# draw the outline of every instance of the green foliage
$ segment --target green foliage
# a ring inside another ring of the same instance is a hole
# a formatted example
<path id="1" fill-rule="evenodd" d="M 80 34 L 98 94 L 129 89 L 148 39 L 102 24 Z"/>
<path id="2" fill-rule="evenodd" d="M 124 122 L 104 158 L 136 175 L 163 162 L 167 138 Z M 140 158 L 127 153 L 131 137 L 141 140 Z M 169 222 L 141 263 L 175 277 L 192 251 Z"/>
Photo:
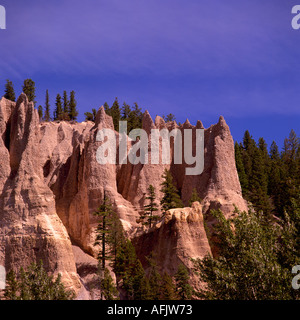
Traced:
<path id="1" fill-rule="evenodd" d="M 118 290 L 117 289 L 112 278 L 108 269 L 106 267 L 103 273 L 103 270 L 102 272 L 103 274 L 101 278 L 100 277 L 100 282 L 101 296 L 106 300 L 118 300 L 119 298 Z"/>
<path id="2" fill-rule="evenodd" d="M 50 107 L 49 92 L 50 91 L 46 90 L 45 108 L 44 119 L 44 121 L 49 122 L 51 120 L 50 113 Z"/>
<path id="3" fill-rule="evenodd" d="M 54 121 L 57 120 L 62 120 L 63 116 L 63 112 L 61 96 L 60 94 L 57 94 L 56 99 L 56 104 L 55 102 L 56 108 L 54 112 Z"/>
<path id="4" fill-rule="evenodd" d="M 214 258 L 208 255 L 204 259 L 195 261 L 195 269 L 199 274 L 200 280 L 206 283 L 206 288 L 198 292 L 198 296 L 205 299 L 226 299 L 249 300 L 278 299 L 292 299 L 299 298 L 299 293 L 291 287 L 292 276 L 291 271 L 293 266 L 300 263 L 299 251 L 297 245 L 297 241 L 299 241 L 299 232 L 295 228 L 295 222 L 291 218 L 295 213 L 299 222 L 299 211 L 296 211 L 284 220 L 273 220 L 269 217 L 253 211 L 238 213 L 237 217 L 226 220 L 223 214 L 219 211 L 212 212 L 218 222 L 216 229 L 217 244 L 219 251 L 218 256 Z"/>
<path id="5" fill-rule="evenodd" d="M 117 97 L 114 102 L 112 107 L 109 107 L 109 106 L 106 101 L 104 104 L 104 107 L 106 114 L 112 116 L 115 130 L 118 131 L 119 129 L 119 121 L 127 121 L 127 135 L 131 130 L 135 129 L 142 128 L 142 123 L 143 113 L 142 111 L 139 107 L 137 103 L 134 103 L 134 107 L 132 109 L 125 101 L 123 104 L 122 108 L 120 108 L 119 103 Z"/>
<path id="6" fill-rule="evenodd" d="M 43 108 L 40 104 L 38 108 L 39 119 L 42 120 L 43 118 Z"/>
<path id="7" fill-rule="evenodd" d="M 87 121 L 91 121 L 95 122 L 96 118 L 97 110 L 93 108 L 92 110 L 92 114 L 91 112 L 85 112 L 84 114 L 86 118 L 84 119 Z"/>
<path id="8" fill-rule="evenodd" d="M 100 246 L 98 255 L 98 259 L 100 266 L 104 271 L 106 267 L 106 260 L 113 260 L 113 254 L 110 246 L 113 241 L 113 234 L 112 236 L 113 229 L 113 225 L 116 217 L 112 207 L 111 203 L 105 193 L 104 198 L 102 203 L 96 212 L 93 214 L 99 218 L 99 219 L 96 231 L 96 239 L 94 245 Z"/>
<path id="9" fill-rule="evenodd" d="M 159 216 L 154 214 L 154 213 L 158 211 L 158 206 L 156 202 L 156 198 L 155 189 L 153 186 L 154 185 L 149 185 L 148 190 L 147 188 L 148 194 L 148 196 L 144 199 L 149 200 L 149 203 L 148 204 L 144 206 L 144 211 L 142 215 L 140 217 L 139 222 L 140 222 L 145 225 L 149 225 L 150 229 L 153 224 L 153 222 L 157 221 L 159 218 Z"/>
<path id="10" fill-rule="evenodd" d="M 189 203 L 190 207 L 192 204 L 192 203 L 197 201 L 200 202 L 203 200 L 200 198 L 196 188 L 193 188 L 191 196 Z"/>
<path id="11" fill-rule="evenodd" d="M 69 118 L 72 122 L 73 121 L 77 120 L 78 113 L 77 108 L 77 103 L 75 97 L 75 91 L 71 91 L 70 95 L 69 108 Z"/>
<path id="12" fill-rule="evenodd" d="M 15 102 L 15 100 L 16 98 L 14 89 L 12 81 L 8 80 L 6 80 L 5 91 L 4 97 L 7 99 Z"/>
<path id="13" fill-rule="evenodd" d="M 177 300 L 178 298 L 176 293 L 176 289 L 172 278 L 169 274 L 165 272 L 162 277 L 160 289 L 161 294 L 160 296 L 160 300 Z"/>
<path id="14" fill-rule="evenodd" d="M 24 81 L 23 88 L 23 93 L 25 93 L 27 95 L 29 102 L 34 102 L 32 103 L 36 104 L 35 97 L 36 99 L 35 90 L 35 82 L 31 79 L 27 79 L 25 80 Z"/>
<path id="15" fill-rule="evenodd" d="M 56 279 L 48 275 L 43 266 L 42 261 L 38 265 L 34 264 L 30 265 L 27 271 L 22 268 L 20 269 L 20 273 L 17 275 L 12 271 L 9 272 L 7 276 L 7 284 L 4 295 L 7 300 L 70 300 L 74 299 L 74 292 L 67 290 L 64 286 L 61 281 L 61 275 L 59 274 Z"/>
<path id="16" fill-rule="evenodd" d="M 165 122 L 171 122 L 176 120 L 176 118 L 174 114 L 171 113 L 166 116 L 163 115 L 162 118 L 163 118 Z"/>
<path id="17" fill-rule="evenodd" d="M 163 211 L 164 211 L 164 213 L 170 209 L 177 208 L 182 208 L 183 206 L 179 193 L 175 185 L 174 186 L 173 178 L 171 172 L 166 169 L 165 168 L 164 175 L 163 173 L 162 177 L 164 180 L 161 185 L 162 187 L 161 192 L 164 194 L 160 203 Z"/>
<path id="18" fill-rule="evenodd" d="M 188 281 L 190 277 L 187 269 L 183 264 L 179 264 L 178 270 L 174 277 L 175 277 L 175 281 L 176 285 L 175 286 L 178 297 L 179 295 L 179 300 L 189 300 L 192 298 L 193 290 Z"/>
<path id="19" fill-rule="evenodd" d="M 285 210 L 291 205 L 291 200 L 296 197 L 300 190 L 300 148 L 299 139 L 293 129 L 291 130 L 289 137 L 285 139 L 283 151 L 280 153 L 277 145 L 273 140 L 269 153 L 266 144 L 263 138 L 259 138 L 258 145 L 253 139 L 248 131 L 245 132 L 242 144 L 235 143 L 235 151 L 236 165 L 242 189 L 243 195 L 253 206 L 256 211 L 262 211 L 266 214 L 274 214 L 283 218 Z"/>

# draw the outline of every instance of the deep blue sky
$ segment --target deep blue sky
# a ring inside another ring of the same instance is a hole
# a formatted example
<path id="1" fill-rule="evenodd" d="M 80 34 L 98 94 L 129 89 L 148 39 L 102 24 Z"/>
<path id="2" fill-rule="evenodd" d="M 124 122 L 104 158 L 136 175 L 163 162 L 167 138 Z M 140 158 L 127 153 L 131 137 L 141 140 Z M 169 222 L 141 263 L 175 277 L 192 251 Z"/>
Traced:
<path id="1" fill-rule="evenodd" d="M 132 105 L 135 101 L 144 109 L 148 109 L 151 115 L 174 113 L 178 121 L 184 122 L 187 117 L 194 125 L 197 119 L 203 120 L 205 128 L 217 122 L 220 115 L 224 116 L 231 129 L 234 139 L 240 141 L 246 128 L 257 139 L 262 135 L 270 144 L 274 139 L 280 146 L 292 128 L 300 135 L 300 31 L 291 28 L 291 8 L 300 2 L 286 0 L 86 0 L 0 0 L 0 4 L 7 8 L 7 30 L 0 30 L 0 87 L 2 95 L 6 78 L 13 81 L 17 94 L 21 93 L 21 87 L 24 79 L 31 78 L 36 82 L 38 104 L 44 105 L 46 88 L 50 93 L 52 111 L 57 93 L 75 90 L 80 114 L 79 121 L 84 119 L 83 113 L 99 107 L 106 101 L 111 105 L 115 97 Z"/>

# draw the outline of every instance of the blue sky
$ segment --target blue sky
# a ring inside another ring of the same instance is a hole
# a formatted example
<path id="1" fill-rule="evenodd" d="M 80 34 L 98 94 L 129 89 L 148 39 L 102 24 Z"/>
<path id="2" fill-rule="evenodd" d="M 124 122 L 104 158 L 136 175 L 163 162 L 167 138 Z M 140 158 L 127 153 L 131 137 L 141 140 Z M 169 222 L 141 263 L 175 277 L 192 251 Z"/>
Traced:
<path id="1" fill-rule="evenodd" d="M 4 89 L 5 79 L 13 80 L 17 94 L 21 93 L 21 87 L 24 79 L 31 78 L 36 82 L 38 104 L 44 105 L 46 88 L 49 90 L 53 110 L 56 93 L 75 90 L 80 114 L 79 121 L 84 119 L 83 113 L 99 107 L 106 101 L 111 105 L 115 97 L 132 105 L 135 101 L 144 109 L 148 109 L 152 116 L 174 113 L 178 121 L 184 122 L 187 117 L 193 124 L 199 119 L 203 121 L 205 128 L 217 122 L 220 115 L 224 116 L 231 129 L 234 139 L 240 141 L 246 128 L 257 139 L 262 135 L 270 144 L 274 139 L 280 146 L 292 128 L 300 135 L 300 31 L 291 28 L 292 8 L 298 2 L 287 0 L 128 0 L 87 0 L 83 1 L 71 0 L 0 0 L 0 4 L 5 6 L 7 14 L 7 30 L 0 30 L 0 87 Z"/>

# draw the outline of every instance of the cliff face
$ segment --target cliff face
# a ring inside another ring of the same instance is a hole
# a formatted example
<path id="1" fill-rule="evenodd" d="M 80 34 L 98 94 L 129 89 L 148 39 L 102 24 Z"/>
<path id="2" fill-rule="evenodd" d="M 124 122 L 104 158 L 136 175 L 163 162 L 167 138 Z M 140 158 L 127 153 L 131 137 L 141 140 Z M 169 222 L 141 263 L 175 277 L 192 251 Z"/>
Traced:
<path id="1" fill-rule="evenodd" d="M 62 273 L 68 285 L 78 289 L 80 287 L 70 240 L 89 254 L 95 254 L 94 244 L 96 221 L 93 213 L 100 205 L 105 191 L 112 201 L 128 235 L 133 241 L 141 258 L 152 251 L 156 251 L 161 269 L 173 272 L 181 261 L 189 266 L 190 257 L 202 257 L 210 251 L 205 231 L 203 227 L 203 216 L 209 225 L 214 224 L 208 211 L 219 207 L 228 218 L 233 212 L 235 204 L 241 211 L 247 208 L 242 196 L 234 159 L 234 147 L 229 128 L 222 116 L 219 122 L 204 131 L 204 171 L 198 176 L 185 175 L 186 163 L 179 165 L 172 160 L 170 165 L 138 164 L 110 164 L 100 165 L 96 160 L 96 154 L 101 142 L 97 142 L 97 132 L 104 128 L 114 129 L 111 117 L 106 115 L 103 107 L 99 109 L 95 122 L 73 123 L 39 123 L 37 112 L 23 93 L 15 104 L 3 98 L 0 101 L 0 155 L 1 159 L 0 182 L 0 264 L 9 269 L 27 265 L 31 262 L 43 259 L 45 265 L 49 270 Z M 146 188 L 151 184 L 155 187 L 159 202 L 162 196 L 160 192 L 161 176 L 165 168 L 170 169 L 181 193 L 183 201 L 187 206 L 192 192 L 195 187 L 202 200 L 201 204 L 196 204 L 189 208 L 171 210 L 160 224 L 153 229 L 142 234 L 138 232 L 136 220 L 145 203 Z M 194 131 L 204 127 L 200 121 L 194 127 L 187 121 L 181 128 L 174 122 L 166 123 L 159 116 L 153 121 L 148 112 L 144 112 L 143 127 L 147 133 L 154 128 L 171 130 L 177 128 L 184 134 L 184 129 L 190 128 Z M 129 140 L 127 144 L 127 149 L 135 143 Z M 115 132 L 117 139 L 119 133 Z"/>
<path id="2" fill-rule="evenodd" d="M 19 270 L 20 266 L 27 267 L 30 263 L 42 260 L 46 269 L 55 273 L 61 273 L 66 286 L 78 290 L 80 286 L 79 278 L 77 274 L 70 240 L 67 231 L 56 213 L 54 195 L 44 181 L 40 160 L 39 135 L 39 117 L 32 103 L 28 103 L 27 97 L 22 94 L 15 105 L 1 99 L 1 127 L 3 128 L 6 121 L 6 129 L 1 141 L 1 153 L 6 157 L 1 159 L 1 173 L 2 177 L 1 184 L 0 207 L 0 265 L 5 266 L 6 270 Z M 8 105 L 12 108 L 2 108 Z"/>

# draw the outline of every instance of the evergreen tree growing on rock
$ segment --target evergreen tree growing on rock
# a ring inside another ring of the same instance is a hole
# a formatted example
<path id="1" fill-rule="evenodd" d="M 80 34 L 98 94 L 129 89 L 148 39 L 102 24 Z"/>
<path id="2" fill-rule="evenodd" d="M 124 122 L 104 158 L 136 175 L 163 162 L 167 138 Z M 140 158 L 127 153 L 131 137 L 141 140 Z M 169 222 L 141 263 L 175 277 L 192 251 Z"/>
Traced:
<path id="1" fill-rule="evenodd" d="M 77 103 L 75 97 L 75 91 L 71 91 L 70 95 L 69 108 L 69 117 L 71 121 L 73 121 L 77 120 L 78 113 L 77 108 Z"/>
<path id="2" fill-rule="evenodd" d="M 8 80 L 6 80 L 5 91 L 4 97 L 7 99 L 13 101 L 14 103 L 16 98 L 15 93 L 12 81 Z"/>
<path id="3" fill-rule="evenodd" d="M 144 206 L 144 211 L 140 218 L 140 222 L 144 224 L 145 225 L 149 225 L 149 228 L 151 228 L 153 224 L 153 222 L 157 221 L 159 218 L 159 216 L 154 213 L 158 211 L 158 206 L 156 202 L 156 198 L 155 189 L 153 186 L 154 185 L 149 185 L 148 190 L 147 188 L 148 193 L 147 197 L 145 199 L 149 201 L 149 203 Z"/>
<path id="4" fill-rule="evenodd" d="M 35 97 L 36 99 L 35 90 L 36 90 L 35 86 L 35 82 L 31 79 L 27 79 L 25 80 L 24 81 L 23 88 L 23 93 L 25 93 L 27 95 L 29 102 L 34 102 L 32 103 L 36 104 Z"/>
<path id="5" fill-rule="evenodd" d="M 45 108 L 44 119 L 44 121 L 49 122 L 51 120 L 50 113 L 50 105 L 49 92 L 50 91 L 46 90 Z"/>
<path id="6" fill-rule="evenodd" d="M 163 181 L 161 184 L 162 188 L 161 189 L 162 194 L 163 192 L 163 197 L 160 203 L 163 211 L 165 214 L 169 209 L 178 208 L 182 208 L 183 206 L 179 193 L 173 181 L 173 178 L 171 172 L 166 169 L 165 170 L 163 176 L 162 174 Z"/>

